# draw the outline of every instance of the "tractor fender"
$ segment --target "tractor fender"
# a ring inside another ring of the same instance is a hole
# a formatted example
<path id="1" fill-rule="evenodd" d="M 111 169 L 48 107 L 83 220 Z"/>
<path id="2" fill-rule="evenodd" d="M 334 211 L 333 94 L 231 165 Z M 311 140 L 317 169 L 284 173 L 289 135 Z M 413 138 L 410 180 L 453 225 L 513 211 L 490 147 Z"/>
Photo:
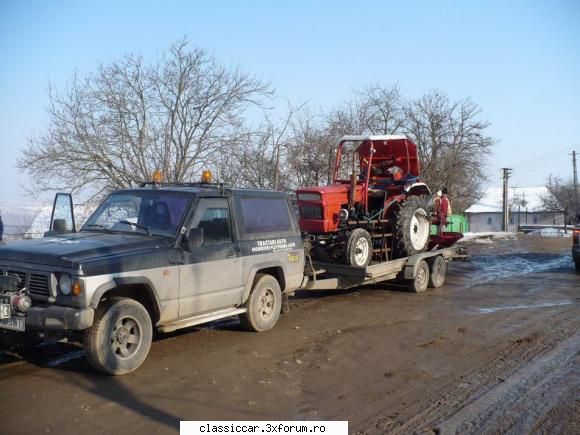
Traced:
<path id="1" fill-rule="evenodd" d="M 429 188 L 425 183 L 421 182 L 416 182 L 405 187 L 404 190 L 405 191 L 407 195 L 431 195 L 431 192 Z"/>

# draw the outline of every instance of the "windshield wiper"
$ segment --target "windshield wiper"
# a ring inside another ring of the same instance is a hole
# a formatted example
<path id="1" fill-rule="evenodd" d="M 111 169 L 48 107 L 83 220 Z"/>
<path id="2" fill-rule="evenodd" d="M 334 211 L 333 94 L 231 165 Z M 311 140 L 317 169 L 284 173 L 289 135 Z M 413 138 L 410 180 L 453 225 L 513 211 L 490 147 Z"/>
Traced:
<path id="1" fill-rule="evenodd" d="M 149 227 L 144 225 L 133 222 L 126 220 L 122 220 L 118 222 L 120 223 L 136 227 L 136 228 L 144 230 L 148 236 L 152 236 L 152 234 Z"/>
<path id="2" fill-rule="evenodd" d="M 86 229 L 91 228 L 104 230 L 107 232 L 112 232 L 111 229 L 104 225 L 100 224 L 88 224 L 83 226 L 83 229 L 88 228 Z"/>

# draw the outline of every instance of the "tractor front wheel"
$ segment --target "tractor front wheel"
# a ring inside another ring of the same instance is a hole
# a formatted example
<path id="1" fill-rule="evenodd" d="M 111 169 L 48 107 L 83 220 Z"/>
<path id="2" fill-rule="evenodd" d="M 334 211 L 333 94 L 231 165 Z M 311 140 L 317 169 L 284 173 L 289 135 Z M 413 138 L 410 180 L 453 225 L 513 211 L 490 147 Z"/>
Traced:
<path id="1" fill-rule="evenodd" d="M 365 230 L 361 228 L 355 228 L 350 234 L 347 241 L 345 255 L 346 264 L 361 267 L 366 267 L 370 262 L 372 255 L 372 240 L 370 234 Z"/>

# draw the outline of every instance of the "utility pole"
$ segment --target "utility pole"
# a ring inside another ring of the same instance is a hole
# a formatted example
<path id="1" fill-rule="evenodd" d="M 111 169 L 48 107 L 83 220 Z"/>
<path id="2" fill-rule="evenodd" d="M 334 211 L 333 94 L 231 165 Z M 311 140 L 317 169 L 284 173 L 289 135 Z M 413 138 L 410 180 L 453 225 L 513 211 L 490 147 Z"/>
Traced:
<path id="1" fill-rule="evenodd" d="M 573 172 L 574 194 L 574 195 L 575 217 L 574 215 L 575 220 L 579 219 L 580 213 L 579 203 L 578 188 L 578 179 L 577 168 L 576 151 L 572 151 Z M 575 223 L 579 223 L 577 222 L 572 222 Z"/>
<path id="2" fill-rule="evenodd" d="M 503 192 L 502 215 L 502 231 L 506 232 L 508 231 L 509 217 L 508 194 L 508 181 L 511 174 L 511 168 L 501 168 L 503 172 Z"/>

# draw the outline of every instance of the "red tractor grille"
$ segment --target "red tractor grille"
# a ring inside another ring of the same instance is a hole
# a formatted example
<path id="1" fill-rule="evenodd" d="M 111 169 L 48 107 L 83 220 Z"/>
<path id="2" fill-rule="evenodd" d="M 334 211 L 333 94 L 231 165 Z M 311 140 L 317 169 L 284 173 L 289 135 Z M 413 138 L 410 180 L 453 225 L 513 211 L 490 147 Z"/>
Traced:
<path id="1" fill-rule="evenodd" d="M 322 219 L 322 207 L 320 206 L 300 206 L 301 217 L 305 219 Z"/>

